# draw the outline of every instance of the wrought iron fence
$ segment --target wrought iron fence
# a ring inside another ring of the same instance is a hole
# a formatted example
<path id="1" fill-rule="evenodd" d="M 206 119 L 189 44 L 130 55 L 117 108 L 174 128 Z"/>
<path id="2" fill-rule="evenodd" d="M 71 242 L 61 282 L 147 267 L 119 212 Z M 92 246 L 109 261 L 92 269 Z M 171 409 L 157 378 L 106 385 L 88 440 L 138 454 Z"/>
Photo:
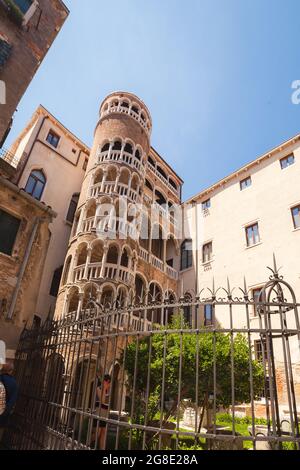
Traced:
<path id="1" fill-rule="evenodd" d="M 139 300 L 134 305 L 123 307 L 119 305 L 99 305 L 91 300 L 79 319 L 72 316 L 53 322 L 48 321 L 40 328 L 25 329 L 21 337 L 16 359 L 17 380 L 20 386 L 20 397 L 6 437 L 6 444 L 12 449 L 225 449 L 300 449 L 299 425 L 300 373 L 300 331 L 297 302 L 292 287 L 279 276 L 276 265 L 269 280 L 254 299 L 247 287 L 232 289 L 229 283 L 226 288 L 203 289 L 194 299 L 182 297 L 174 303 Z"/>

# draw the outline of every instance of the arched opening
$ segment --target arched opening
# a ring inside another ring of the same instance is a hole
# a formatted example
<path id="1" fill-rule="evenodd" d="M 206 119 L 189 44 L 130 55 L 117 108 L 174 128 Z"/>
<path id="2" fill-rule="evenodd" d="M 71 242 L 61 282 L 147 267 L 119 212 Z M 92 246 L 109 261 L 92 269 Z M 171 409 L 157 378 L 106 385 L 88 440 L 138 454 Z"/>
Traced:
<path id="1" fill-rule="evenodd" d="M 118 140 L 114 142 L 112 150 L 117 151 L 121 151 L 122 149 L 122 145 L 121 141 Z"/>
<path id="2" fill-rule="evenodd" d="M 126 143 L 124 150 L 126 153 L 133 154 L 133 148 L 131 144 L 130 143 Z"/>
<path id="3" fill-rule="evenodd" d="M 94 217 L 95 217 L 96 211 L 96 204 L 95 200 L 92 200 L 88 205 L 86 214 L 86 218 L 88 219 Z"/>
<path id="4" fill-rule="evenodd" d="M 76 313 L 78 308 L 79 300 L 79 290 L 77 289 L 73 289 L 69 294 L 69 303 L 68 307 L 67 314 L 74 313 Z"/>
<path id="5" fill-rule="evenodd" d="M 154 168 L 156 165 L 156 164 L 154 160 L 153 160 L 151 156 L 148 156 L 148 161 Z"/>
<path id="6" fill-rule="evenodd" d="M 142 276 L 141 276 L 138 274 L 137 273 L 135 280 L 135 302 L 136 304 L 140 303 L 144 303 L 146 292 L 146 283 Z"/>
<path id="7" fill-rule="evenodd" d="M 167 202 L 166 199 L 160 191 L 156 190 L 155 193 L 155 199 L 156 203 L 162 206 L 166 206 Z"/>
<path id="8" fill-rule="evenodd" d="M 145 185 L 152 193 L 153 191 L 153 187 L 151 183 L 150 183 L 148 179 L 146 179 L 145 181 Z"/>
<path id="9" fill-rule="evenodd" d="M 129 256 L 128 249 L 125 247 L 123 250 L 121 258 L 121 266 L 128 268 L 129 266 Z"/>
<path id="10" fill-rule="evenodd" d="M 97 288 L 94 284 L 90 284 L 86 286 L 84 290 L 83 302 L 82 306 L 83 310 L 92 308 L 92 306 L 90 303 L 91 300 L 96 301 L 97 299 Z"/>
<path id="11" fill-rule="evenodd" d="M 183 312 L 184 320 L 189 326 L 192 326 L 192 297 L 190 293 L 185 293 L 184 298 L 185 299 L 184 301 L 189 305 L 185 305 L 183 308 Z"/>
<path id="12" fill-rule="evenodd" d="M 167 293 L 167 299 L 168 305 L 166 309 L 165 310 L 165 315 L 164 324 L 170 324 L 172 320 L 172 318 L 174 314 L 174 307 L 172 307 L 172 304 L 175 304 L 176 300 L 176 297 L 174 293 L 170 291 L 168 292 Z"/>
<path id="13" fill-rule="evenodd" d="M 157 166 L 157 170 L 160 174 L 162 176 L 167 180 L 168 178 L 164 170 L 159 166 Z"/>
<path id="14" fill-rule="evenodd" d="M 178 187 L 177 189 L 177 184 L 170 178 L 169 177 L 169 182 L 172 187 L 177 191 Z"/>
<path id="15" fill-rule="evenodd" d="M 117 175 L 117 170 L 115 166 L 110 166 L 107 173 L 107 177 L 106 181 L 109 182 L 115 182 Z"/>
<path id="16" fill-rule="evenodd" d="M 79 246 L 77 252 L 77 261 L 76 266 L 81 266 L 85 264 L 86 263 L 87 255 L 87 245 L 85 244 L 83 244 Z"/>
<path id="17" fill-rule="evenodd" d="M 135 158 L 138 158 L 136 159 L 141 160 L 141 154 L 139 150 L 137 149 L 135 153 Z"/>
<path id="18" fill-rule="evenodd" d="M 90 260 L 91 264 L 96 263 L 101 263 L 103 258 L 103 243 L 100 241 L 98 241 L 93 244 L 91 254 L 91 258 Z"/>
<path id="19" fill-rule="evenodd" d="M 127 101 L 123 101 L 121 104 L 121 107 L 124 108 L 129 109 L 129 103 Z"/>
<path id="20" fill-rule="evenodd" d="M 137 192 L 138 190 L 139 183 L 139 179 L 138 175 L 134 174 L 132 178 L 131 186 L 131 190 L 132 189 Z"/>
<path id="21" fill-rule="evenodd" d="M 126 306 L 127 300 L 127 292 L 125 288 L 124 287 L 120 287 L 117 294 L 117 308 L 123 308 Z"/>
<path id="22" fill-rule="evenodd" d="M 94 177 L 93 182 L 94 185 L 99 184 L 102 182 L 103 178 L 103 171 L 101 168 L 97 170 Z"/>
<path id="23" fill-rule="evenodd" d="M 112 287 L 110 286 L 105 286 L 103 289 L 101 299 L 101 304 L 105 307 L 103 308 L 108 308 L 112 307 L 114 300 L 114 291 Z"/>
<path id="24" fill-rule="evenodd" d="M 130 174 L 129 170 L 126 168 L 122 168 L 121 171 L 119 182 L 124 185 L 128 186 L 129 182 Z"/>
<path id="25" fill-rule="evenodd" d="M 117 246 L 115 245 L 111 245 L 109 248 L 107 255 L 107 263 L 112 264 L 116 264 L 117 266 L 118 261 L 119 251 Z"/>
<path id="26" fill-rule="evenodd" d="M 106 144 L 105 143 L 101 149 L 101 152 L 105 152 L 109 151 L 110 145 L 111 144 L 107 143 Z"/>
<path id="27" fill-rule="evenodd" d="M 132 111 L 138 115 L 140 110 L 139 109 L 137 106 L 133 105 L 131 109 Z"/>

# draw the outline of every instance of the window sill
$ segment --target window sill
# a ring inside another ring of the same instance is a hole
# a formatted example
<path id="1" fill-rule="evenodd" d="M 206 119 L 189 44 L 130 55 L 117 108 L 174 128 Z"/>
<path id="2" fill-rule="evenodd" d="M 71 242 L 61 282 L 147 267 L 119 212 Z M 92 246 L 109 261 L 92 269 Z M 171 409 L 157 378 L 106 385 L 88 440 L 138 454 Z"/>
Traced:
<path id="1" fill-rule="evenodd" d="M 261 241 L 253 245 L 249 246 L 245 246 L 245 249 L 251 249 L 260 245 L 264 242 Z"/>
<path id="2" fill-rule="evenodd" d="M 8 255 L 4 253 L 0 252 L 0 256 L 7 260 L 7 261 L 16 262 L 19 260 L 18 256 L 14 255 Z"/>
<path id="3" fill-rule="evenodd" d="M 293 229 L 293 232 L 297 232 L 300 231 L 300 227 L 296 227 L 298 228 Z"/>

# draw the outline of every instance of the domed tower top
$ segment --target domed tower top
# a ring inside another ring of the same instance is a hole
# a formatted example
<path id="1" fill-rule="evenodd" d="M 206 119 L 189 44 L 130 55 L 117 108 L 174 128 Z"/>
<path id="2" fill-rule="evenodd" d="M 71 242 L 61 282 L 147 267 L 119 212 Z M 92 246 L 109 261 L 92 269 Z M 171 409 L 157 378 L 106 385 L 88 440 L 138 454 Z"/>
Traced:
<path id="1" fill-rule="evenodd" d="M 100 120 L 110 114 L 120 113 L 121 114 L 126 114 L 136 120 L 146 132 L 149 137 L 150 137 L 152 129 L 152 121 L 150 113 L 147 107 L 144 102 L 135 95 L 131 93 L 127 92 L 118 91 L 110 94 L 105 98 L 100 107 Z"/>

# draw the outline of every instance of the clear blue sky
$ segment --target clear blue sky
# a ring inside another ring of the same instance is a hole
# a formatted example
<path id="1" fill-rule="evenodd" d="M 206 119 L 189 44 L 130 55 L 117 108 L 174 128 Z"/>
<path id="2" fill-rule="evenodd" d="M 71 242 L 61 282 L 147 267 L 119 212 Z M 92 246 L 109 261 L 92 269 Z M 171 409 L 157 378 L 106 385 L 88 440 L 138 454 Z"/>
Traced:
<path id="1" fill-rule="evenodd" d="M 291 83 L 300 78 L 300 0 L 84 0 L 66 0 L 66 4 L 72 12 L 20 104 L 9 143 L 25 125 L 37 106 L 41 103 L 87 144 L 91 144 L 100 101 L 113 90 L 128 90 L 140 96 L 149 107 L 153 120 L 152 144 L 185 181 L 184 199 L 191 196 L 300 131 L 300 107 L 291 103 Z"/>

